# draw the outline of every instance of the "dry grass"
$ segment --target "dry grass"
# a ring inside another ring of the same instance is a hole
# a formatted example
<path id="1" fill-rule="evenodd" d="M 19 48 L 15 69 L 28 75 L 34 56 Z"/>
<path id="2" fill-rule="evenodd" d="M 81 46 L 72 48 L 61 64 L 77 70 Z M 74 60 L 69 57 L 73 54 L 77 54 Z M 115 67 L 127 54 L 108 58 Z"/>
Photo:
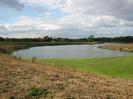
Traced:
<path id="1" fill-rule="evenodd" d="M 14 45 L 10 44 L 12 45 L 0 45 L 0 53 L 11 53 L 13 51 L 20 49 L 26 48 L 28 46 L 24 45 Z"/>
<path id="2" fill-rule="evenodd" d="M 128 43 L 130 44 L 107 44 L 103 46 L 98 46 L 101 48 L 109 49 L 122 51 L 126 51 L 133 52 L 133 43 Z"/>
<path id="3" fill-rule="evenodd" d="M 133 99 L 133 81 L 129 80 L 123 80 L 119 79 L 100 76 L 88 73 L 76 72 L 71 71 L 73 70 L 68 70 L 57 66 L 47 65 L 43 65 L 39 63 L 33 63 L 26 61 L 17 59 L 11 56 L 0 54 L 0 99 L 7 99 L 12 96 L 13 96 L 17 99 L 37 99 L 35 98 L 42 99 L 92 99 Z"/>

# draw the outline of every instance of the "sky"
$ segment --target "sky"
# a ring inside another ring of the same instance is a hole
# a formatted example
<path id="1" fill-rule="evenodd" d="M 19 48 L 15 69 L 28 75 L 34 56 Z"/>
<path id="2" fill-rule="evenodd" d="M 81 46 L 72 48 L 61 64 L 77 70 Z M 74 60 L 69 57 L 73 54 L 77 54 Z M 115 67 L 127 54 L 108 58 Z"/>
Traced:
<path id="1" fill-rule="evenodd" d="M 59 37 L 79 38 L 83 37 L 87 37 L 90 35 L 95 35 L 95 37 L 106 37 L 127 36 L 133 36 L 133 0 L 0 0 L 0 36 L 4 37 L 15 38 L 32 38 L 48 36 Z"/>

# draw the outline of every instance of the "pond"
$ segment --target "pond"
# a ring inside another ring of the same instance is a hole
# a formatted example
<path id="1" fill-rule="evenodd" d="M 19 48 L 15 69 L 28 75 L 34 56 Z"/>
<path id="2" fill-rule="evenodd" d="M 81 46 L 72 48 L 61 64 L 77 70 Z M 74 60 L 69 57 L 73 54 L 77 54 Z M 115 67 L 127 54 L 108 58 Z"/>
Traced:
<path id="1" fill-rule="evenodd" d="M 86 58 L 101 57 L 105 57 L 122 56 L 132 56 L 133 54 L 133 53 L 129 52 L 125 52 L 119 51 L 110 50 L 98 48 L 101 44 L 97 44 L 95 45 L 68 45 L 52 46 L 48 46 L 34 47 L 27 49 L 23 50 L 19 50 L 13 53 L 13 55 L 18 56 L 26 57 L 30 57 L 47 58 Z"/>

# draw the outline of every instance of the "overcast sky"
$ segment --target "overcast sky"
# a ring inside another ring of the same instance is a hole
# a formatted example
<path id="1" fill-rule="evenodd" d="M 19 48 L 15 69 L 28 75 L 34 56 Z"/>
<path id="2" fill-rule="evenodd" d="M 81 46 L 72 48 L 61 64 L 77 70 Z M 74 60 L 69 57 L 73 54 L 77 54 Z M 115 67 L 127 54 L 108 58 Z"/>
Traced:
<path id="1" fill-rule="evenodd" d="M 133 0 L 0 0 L 0 36 L 5 37 L 16 37 L 20 38 L 29 37 L 42 37 L 48 35 L 48 36 L 63 37 L 86 37 L 90 35 L 94 35 L 98 37 L 105 36 L 103 37 L 122 36 L 133 36 Z"/>

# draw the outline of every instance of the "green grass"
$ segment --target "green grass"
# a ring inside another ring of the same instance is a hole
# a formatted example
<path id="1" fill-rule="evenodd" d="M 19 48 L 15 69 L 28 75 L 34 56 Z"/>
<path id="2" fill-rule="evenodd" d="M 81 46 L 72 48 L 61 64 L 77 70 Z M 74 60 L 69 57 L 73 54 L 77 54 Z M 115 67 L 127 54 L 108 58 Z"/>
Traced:
<path id="1" fill-rule="evenodd" d="M 106 75 L 114 77 L 130 79 L 133 79 L 133 57 L 129 56 L 131 57 L 119 57 L 103 58 L 94 58 L 90 59 L 92 58 L 84 59 L 40 59 L 38 60 L 42 63 L 54 64 L 58 65 L 62 65 L 66 67 L 71 67 L 69 68 L 77 67 L 75 68 L 81 71 L 90 72 L 98 74 Z"/>
<path id="2" fill-rule="evenodd" d="M 40 95 L 46 96 L 48 94 L 48 90 L 47 89 L 39 88 L 33 88 L 29 91 L 28 96 L 29 97 L 33 97 L 42 96 Z"/>

